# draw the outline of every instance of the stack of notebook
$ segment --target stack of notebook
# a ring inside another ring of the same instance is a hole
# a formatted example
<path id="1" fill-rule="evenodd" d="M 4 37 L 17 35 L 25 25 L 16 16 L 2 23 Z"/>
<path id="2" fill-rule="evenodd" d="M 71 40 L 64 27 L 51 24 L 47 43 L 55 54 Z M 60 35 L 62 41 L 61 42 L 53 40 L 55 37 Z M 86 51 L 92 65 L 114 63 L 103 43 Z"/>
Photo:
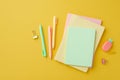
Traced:
<path id="1" fill-rule="evenodd" d="M 96 19 L 83 16 L 81 16 L 73 14 L 68 14 L 67 17 L 64 33 L 63 38 L 56 54 L 55 59 L 57 61 L 70 66 L 81 71 L 85 72 L 89 71 L 87 70 L 92 67 L 93 63 L 94 54 L 96 49 L 97 48 L 104 31 L 104 27 L 102 26 L 101 25 L 101 20 Z"/>

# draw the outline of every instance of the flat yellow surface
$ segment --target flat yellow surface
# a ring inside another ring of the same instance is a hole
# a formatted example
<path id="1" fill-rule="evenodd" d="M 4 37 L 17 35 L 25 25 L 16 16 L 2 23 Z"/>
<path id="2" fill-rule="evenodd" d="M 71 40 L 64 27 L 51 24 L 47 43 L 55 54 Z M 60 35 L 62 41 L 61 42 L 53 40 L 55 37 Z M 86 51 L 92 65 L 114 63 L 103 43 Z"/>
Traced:
<path id="1" fill-rule="evenodd" d="M 120 0 L 67 0 L 1 0 L 0 3 L 0 80 L 116 80 L 120 80 Z M 40 23 L 42 23 L 45 37 L 45 41 L 47 46 L 47 53 L 48 51 L 48 42 L 47 29 L 48 25 L 52 25 L 52 18 L 55 14 L 58 17 L 59 21 L 57 28 L 56 39 L 56 46 L 53 52 L 54 56 L 58 48 L 62 38 L 67 13 L 73 13 L 86 16 L 102 19 L 103 20 L 103 24 L 102 24 L 106 29 L 104 35 L 96 52 L 95 58 L 94 61 L 94 66 L 88 73 L 84 73 L 80 71 L 74 69 L 68 66 L 66 66 L 57 62 L 53 60 L 50 60 L 49 57 L 45 58 L 42 57 L 41 44 L 41 40 L 33 40 L 32 37 L 32 30 L 36 30 L 38 33 L 38 27 Z M 102 51 L 101 47 L 104 42 L 105 41 L 110 38 L 112 38 L 114 42 L 113 47 L 110 52 L 106 53 Z M 104 58 L 108 61 L 106 65 L 102 65 L 101 62 L 101 58 Z"/>

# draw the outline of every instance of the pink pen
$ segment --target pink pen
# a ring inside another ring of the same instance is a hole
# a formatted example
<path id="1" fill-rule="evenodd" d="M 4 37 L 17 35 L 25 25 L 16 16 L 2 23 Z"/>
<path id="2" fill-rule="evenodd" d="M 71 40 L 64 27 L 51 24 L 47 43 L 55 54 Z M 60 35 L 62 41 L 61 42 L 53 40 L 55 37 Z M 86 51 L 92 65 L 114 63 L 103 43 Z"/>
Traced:
<path id="1" fill-rule="evenodd" d="M 52 58 L 52 29 L 49 25 L 48 30 L 48 37 L 49 49 L 49 56 L 51 60 Z"/>
<path id="2" fill-rule="evenodd" d="M 103 51 L 109 51 L 110 50 L 112 46 L 112 41 L 113 43 L 112 39 L 110 39 L 104 43 L 102 47 Z"/>

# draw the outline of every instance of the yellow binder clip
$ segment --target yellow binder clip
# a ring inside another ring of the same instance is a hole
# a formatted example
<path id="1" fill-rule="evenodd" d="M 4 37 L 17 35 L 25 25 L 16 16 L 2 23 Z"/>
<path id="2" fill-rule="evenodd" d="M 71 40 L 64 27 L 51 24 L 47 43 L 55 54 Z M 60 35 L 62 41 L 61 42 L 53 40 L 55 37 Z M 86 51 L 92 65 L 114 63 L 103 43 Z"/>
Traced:
<path id="1" fill-rule="evenodd" d="M 36 39 L 38 39 L 38 35 L 37 35 L 35 30 L 32 30 L 33 36 L 32 38 L 35 40 Z"/>

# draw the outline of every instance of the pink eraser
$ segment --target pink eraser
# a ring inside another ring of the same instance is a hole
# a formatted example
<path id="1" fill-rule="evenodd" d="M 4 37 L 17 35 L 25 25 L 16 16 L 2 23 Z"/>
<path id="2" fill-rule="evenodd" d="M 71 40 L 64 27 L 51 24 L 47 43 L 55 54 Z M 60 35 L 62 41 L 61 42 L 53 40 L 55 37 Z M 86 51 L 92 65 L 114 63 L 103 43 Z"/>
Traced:
<path id="1" fill-rule="evenodd" d="M 112 45 L 112 39 L 110 39 L 104 43 L 102 47 L 103 51 L 109 51 L 111 49 Z"/>

